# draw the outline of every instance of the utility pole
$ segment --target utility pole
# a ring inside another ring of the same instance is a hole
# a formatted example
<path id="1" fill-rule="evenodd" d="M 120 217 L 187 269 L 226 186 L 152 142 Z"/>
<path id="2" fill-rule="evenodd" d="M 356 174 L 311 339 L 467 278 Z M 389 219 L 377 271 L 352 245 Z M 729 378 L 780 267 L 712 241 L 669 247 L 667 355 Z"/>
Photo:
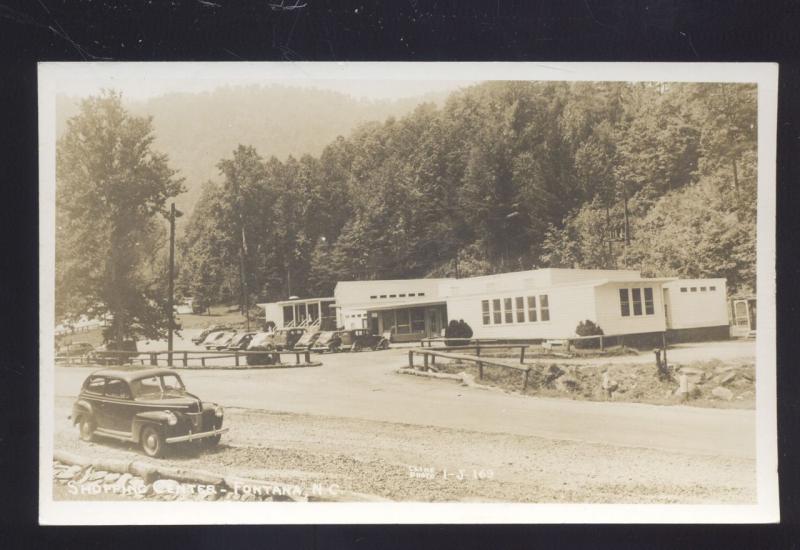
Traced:
<path id="1" fill-rule="evenodd" d="M 249 299 L 247 287 L 246 274 L 245 268 L 246 266 L 245 262 L 246 244 L 244 224 L 242 222 L 241 231 L 241 238 L 242 240 L 240 250 L 240 268 L 242 297 L 242 302 L 246 319 L 246 330 L 250 331 Z"/>
<path id="2" fill-rule="evenodd" d="M 174 203 L 171 204 L 169 220 L 170 226 L 169 272 L 168 291 L 168 315 L 169 319 L 168 336 L 168 365 L 172 366 L 173 337 L 174 325 L 174 286 L 175 244 L 175 228 L 176 208 Z"/>

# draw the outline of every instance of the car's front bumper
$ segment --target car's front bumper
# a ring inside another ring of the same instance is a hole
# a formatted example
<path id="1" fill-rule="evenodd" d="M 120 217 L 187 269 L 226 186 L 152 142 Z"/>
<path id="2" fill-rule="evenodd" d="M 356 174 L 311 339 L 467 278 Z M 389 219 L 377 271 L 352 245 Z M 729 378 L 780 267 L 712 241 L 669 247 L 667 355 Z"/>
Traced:
<path id="1" fill-rule="evenodd" d="M 227 432 L 230 429 L 227 427 L 217 429 L 205 432 L 196 433 L 192 433 L 180 436 L 169 437 L 164 440 L 169 444 L 190 441 L 211 437 L 216 435 L 220 435 Z"/>

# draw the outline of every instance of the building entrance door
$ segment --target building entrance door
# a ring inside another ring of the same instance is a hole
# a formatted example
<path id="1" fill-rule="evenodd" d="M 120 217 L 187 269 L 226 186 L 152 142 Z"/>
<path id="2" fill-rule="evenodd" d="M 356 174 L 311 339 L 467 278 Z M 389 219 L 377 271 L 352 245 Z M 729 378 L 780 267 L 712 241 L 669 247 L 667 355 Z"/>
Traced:
<path id="1" fill-rule="evenodd" d="M 426 325 L 427 331 L 426 337 L 439 337 L 441 334 L 442 324 L 441 313 L 438 308 L 429 308 L 426 313 L 427 321 Z"/>

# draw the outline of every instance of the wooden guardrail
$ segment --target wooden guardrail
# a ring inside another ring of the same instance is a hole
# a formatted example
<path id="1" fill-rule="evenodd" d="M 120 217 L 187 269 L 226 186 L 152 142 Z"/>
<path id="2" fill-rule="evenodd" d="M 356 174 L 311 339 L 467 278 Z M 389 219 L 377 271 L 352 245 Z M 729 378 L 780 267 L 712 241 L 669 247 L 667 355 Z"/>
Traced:
<path id="1" fill-rule="evenodd" d="M 207 367 L 207 360 L 216 359 L 228 359 L 233 358 L 235 366 L 240 366 L 243 357 L 246 361 L 247 356 L 257 356 L 269 358 L 272 364 L 282 364 L 280 360 L 282 355 L 295 355 L 295 365 L 311 364 L 311 352 L 307 350 L 258 351 L 192 350 L 152 351 L 110 351 L 98 351 L 80 357 L 56 356 L 56 362 L 68 362 L 80 364 L 119 364 L 117 363 L 108 363 L 116 358 L 121 359 L 120 363 L 126 363 L 155 366 L 161 365 L 160 361 L 163 361 L 165 366 L 174 366 L 178 364 L 184 367 L 189 367 L 192 360 L 200 362 L 198 366 Z"/>
<path id="2" fill-rule="evenodd" d="M 478 343 L 474 345 L 433 347 L 422 348 L 433 351 L 447 352 L 470 351 L 474 351 L 476 356 L 481 356 L 481 350 L 512 349 L 519 349 L 519 362 L 524 364 L 526 349 L 530 346 L 527 344 L 484 344 Z"/>
<path id="3" fill-rule="evenodd" d="M 554 343 L 563 342 L 563 349 L 569 353 L 575 342 L 598 340 L 600 350 L 604 350 L 611 341 L 625 349 L 625 334 L 610 335 L 572 336 L 554 338 L 532 338 L 528 339 L 512 338 L 506 339 L 496 338 L 492 339 L 478 338 L 448 338 L 440 337 L 420 339 L 420 347 L 434 348 L 434 344 L 447 344 L 447 342 L 469 342 L 465 345 L 450 346 L 446 349 L 464 349 L 468 347 L 479 346 L 485 350 L 491 345 L 505 347 L 527 345 L 541 345 L 546 342 Z M 666 347 L 666 333 L 662 333 L 662 348 Z M 435 349 L 444 349 L 440 346 Z"/>
<path id="4" fill-rule="evenodd" d="M 415 370 L 414 355 L 421 355 L 423 359 L 423 368 L 427 370 L 432 367 L 435 369 L 435 361 L 437 357 L 447 359 L 466 361 L 470 361 L 476 363 L 478 370 L 478 378 L 483 379 L 483 370 L 485 365 L 507 368 L 523 372 L 522 383 L 522 389 L 523 393 L 527 389 L 529 374 L 531 366 L 499 359 L 476 355 L 470 355 L 434 350 L 427 348 L 410 349 L 408 355 L 409 367 Z"/>

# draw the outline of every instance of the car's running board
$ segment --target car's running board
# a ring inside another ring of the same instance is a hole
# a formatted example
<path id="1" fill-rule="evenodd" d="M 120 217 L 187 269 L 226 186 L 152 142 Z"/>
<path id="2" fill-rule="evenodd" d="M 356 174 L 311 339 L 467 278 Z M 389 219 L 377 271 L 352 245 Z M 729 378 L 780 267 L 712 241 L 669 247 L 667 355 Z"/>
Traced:
<path id="1" fill-rule="evenodd" d="M 116 439 L 123 441 L 131 442 L 135 442 L 133 435 L 126 432 L 119 431 L 100 428 L 96 428 L 95 433 L 99 435 Z"/>

